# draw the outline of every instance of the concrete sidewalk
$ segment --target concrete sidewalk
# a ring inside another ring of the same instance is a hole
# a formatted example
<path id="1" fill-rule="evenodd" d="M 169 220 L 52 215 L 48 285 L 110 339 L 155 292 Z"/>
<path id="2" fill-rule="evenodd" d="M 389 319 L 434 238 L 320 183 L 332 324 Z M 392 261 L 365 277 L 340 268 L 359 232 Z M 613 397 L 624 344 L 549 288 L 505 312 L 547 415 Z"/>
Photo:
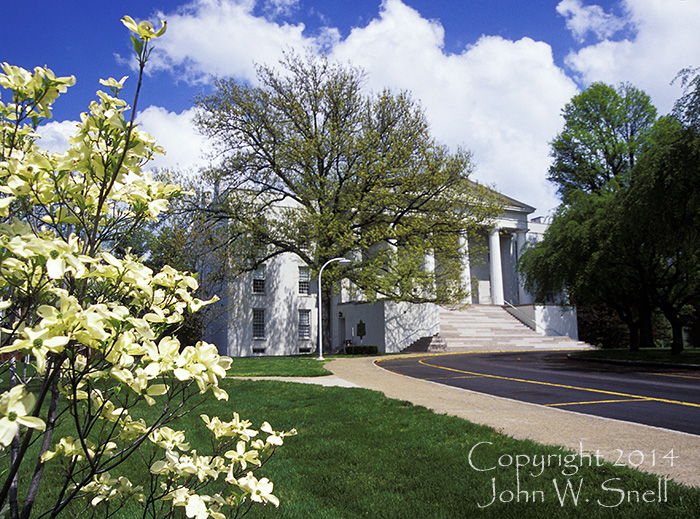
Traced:
<path id="1" fill-rule="evenodd" d="M 334 359 L 325 366 L 335 375 L 334 381 L 341 380 L 364 388 L 380 391 L 390 398 L 409 401 L 441 413 L 460 417 L 475 423 L 493 427 L 499 432 L 517 439 L 529 439 L 541 444 L 559 446 L 580 453 L 599 454 L 601 459 L 615 463 L 627 463 L 647 472 L 661 476 L 667 476 L 677 482 L 691 486 L 700 486 L 700 436 L 653 427 L 586 415 L 488 395 L 412 378 L 388 371 L 375 364 L 376 357 Z M 672 451 L 675 458 L 665 457 Z"/>

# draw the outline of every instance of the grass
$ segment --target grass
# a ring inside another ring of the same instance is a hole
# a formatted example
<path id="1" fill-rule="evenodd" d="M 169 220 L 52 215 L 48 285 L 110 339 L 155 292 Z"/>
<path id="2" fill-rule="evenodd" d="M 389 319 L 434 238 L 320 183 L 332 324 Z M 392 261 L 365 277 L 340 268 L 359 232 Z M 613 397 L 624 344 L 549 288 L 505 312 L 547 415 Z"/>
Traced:
<path id="1" fill-rule="evenodd" d="M 188 430 L 193 449 L 205 450 L 207 434 L 201 434 L 200 413 L 217 414 L 228 420 L 234 410 L 257 426 L 267 419 L 277 430 L 297 428 L 298 436 L 287 438 L 285 444 L 257 476 L 268 476 L 275 484 L 275 493 L 282 501 L 278 510 L 271 506 L 257 507 L 247 518 L 315 518 L 330 519 L 381 518 L 464 518 L 468 517 L 533 519 L 568 517 L 611 518 L 697 518 L 700 507 L 700 490 L 668 483 L 667 502 L 637 502 L 637 497 L 658 489 L 658 477 L 623 467 L 597 466 L 584 458 L 572 456 L 568 469 L 560 449 L 512 439 L 484 426 L 478 426 L 461 419 L 437 414 L 425 408 L 385 397 L 380 393 L 358 388 L 339 388 L 271 381 L 226 380 L 223 384 L 231 396 L 228 403 L 211 399 L 178 426 Z M 516 470 L 506 461 L 517 455 L 550 460 L 541 474 L 532 465 L 520 471 L 519 487 L 536 500 L 502 503 L 499 498 L 491 505 L 494 484 L 503 500 L 516 495 Z M 570 493 L 562 506 L 556 488 L 562 493 L 568 482 L 581 491 L 576 505 Z M 135 510 L 125 509 L 121 518 L 135 517 Z M 500 464 L 506 465 L 490 471 L 478 471 Z"/>
<path id="2" fill-rule="evenodd" d="M 331 375 L 331 372 L 324 368 L 325 362 L 317 360 L 317 357 L 303 355 L 305 356 L 269 357 L 240 357 L 234 358 L 231 368 L 228 372 L 230 376 L 267 376 L 310 377 Z"/>
<path id="3" fill-rule="evenodd" d="M 575 357 L 608 360 L 637 361 L 671 364 L 679 364 L 700 365 L 700 349 L 693 348 L 684 350 L 680 355 L 671 355 L 670 350 L 661 348 L 652 348 L 648 349 L 642 349 L 634 353 L 628 349 L 602 349 L 577 352 L 571 355 Z"/>

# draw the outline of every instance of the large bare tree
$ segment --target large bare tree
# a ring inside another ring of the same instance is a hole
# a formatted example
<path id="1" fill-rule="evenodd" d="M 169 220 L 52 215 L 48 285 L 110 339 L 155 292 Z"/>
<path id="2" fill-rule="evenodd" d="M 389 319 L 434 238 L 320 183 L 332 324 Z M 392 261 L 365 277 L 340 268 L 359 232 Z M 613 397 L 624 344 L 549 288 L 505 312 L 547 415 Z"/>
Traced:
<path id="1" fill-rule="evenodd" d="M 468 288 L 460 279 L 459 233 L 471 233 L 499 212 L 494 192 L 480 187 L 468 179 L 472 169 L 470 154 L 462 150 L 452 153 L 433 139 L 423 110 L 405 93 L 366 93 L 362 70 L 336 63 L 323 56 L 287 54 L 280 67 L 258 66 L 257 87 L 230 79 L 217 79 L 215 93 L 197 98 L 197 125 L 215 144 L 218 156 L 209 173 L 218 197 L 207 208 L 213 218 L 227 222 L 241 268 L 250 269 L 281 253 L 294 253 L 316 272 L 332 257 L 351 256 L 356 262 L 341 273 L 342 266 L 332 265 L 324 276 L 323 300 L 328 301 L 328 289 L 343 274 L 368 296 L 395 300 L 448 302 L 461 299 Z M 437 256 L 441 268 L 426 270 L 423 265 L 427 252 Z"/>

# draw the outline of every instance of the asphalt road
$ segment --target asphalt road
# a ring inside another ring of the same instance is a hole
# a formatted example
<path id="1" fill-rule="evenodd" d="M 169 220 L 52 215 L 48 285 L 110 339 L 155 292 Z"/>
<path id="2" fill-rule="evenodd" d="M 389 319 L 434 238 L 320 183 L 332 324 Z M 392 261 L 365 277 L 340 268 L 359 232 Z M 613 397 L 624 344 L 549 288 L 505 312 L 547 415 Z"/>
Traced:
<path id="1" fill-rule="evenodd" d="M 610 365 L 567 359 L 567 352 L 549 351 L 526 352 L 467 353 L 401 358 L 382 361 L 382 367 L 406 375 L 483 393 L 594 415 L 700 435 L 700 371 L 666 368 Z"/>

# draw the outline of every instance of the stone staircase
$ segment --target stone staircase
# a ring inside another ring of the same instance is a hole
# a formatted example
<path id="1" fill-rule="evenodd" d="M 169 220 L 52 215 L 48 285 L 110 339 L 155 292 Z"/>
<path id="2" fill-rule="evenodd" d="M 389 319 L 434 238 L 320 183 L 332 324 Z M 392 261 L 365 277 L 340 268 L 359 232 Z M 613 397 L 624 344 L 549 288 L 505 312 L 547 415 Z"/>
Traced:
<path id="1" fill-rule="evenodd" d="M 432 336 L 420 338 L 407 347 L 402 350 L 402 353 L 418 353 L 425 352 L 434 353 L 447 351 L 447 345 L 439 334 L 437 334 Z"/>
<path id="2" fill-rule="evenodd" d="M 574 340 L 564 336 L 545 336 L 536 332 L 518 320 L 500 306 L 482 305 L 474 305 L 462 310 L 440 309 L 440 329 L 439 338 L 446 347 L 445 351 L 511 350 L 534 349 L 584 349 L 592 347 L 584 342 Z"/>

